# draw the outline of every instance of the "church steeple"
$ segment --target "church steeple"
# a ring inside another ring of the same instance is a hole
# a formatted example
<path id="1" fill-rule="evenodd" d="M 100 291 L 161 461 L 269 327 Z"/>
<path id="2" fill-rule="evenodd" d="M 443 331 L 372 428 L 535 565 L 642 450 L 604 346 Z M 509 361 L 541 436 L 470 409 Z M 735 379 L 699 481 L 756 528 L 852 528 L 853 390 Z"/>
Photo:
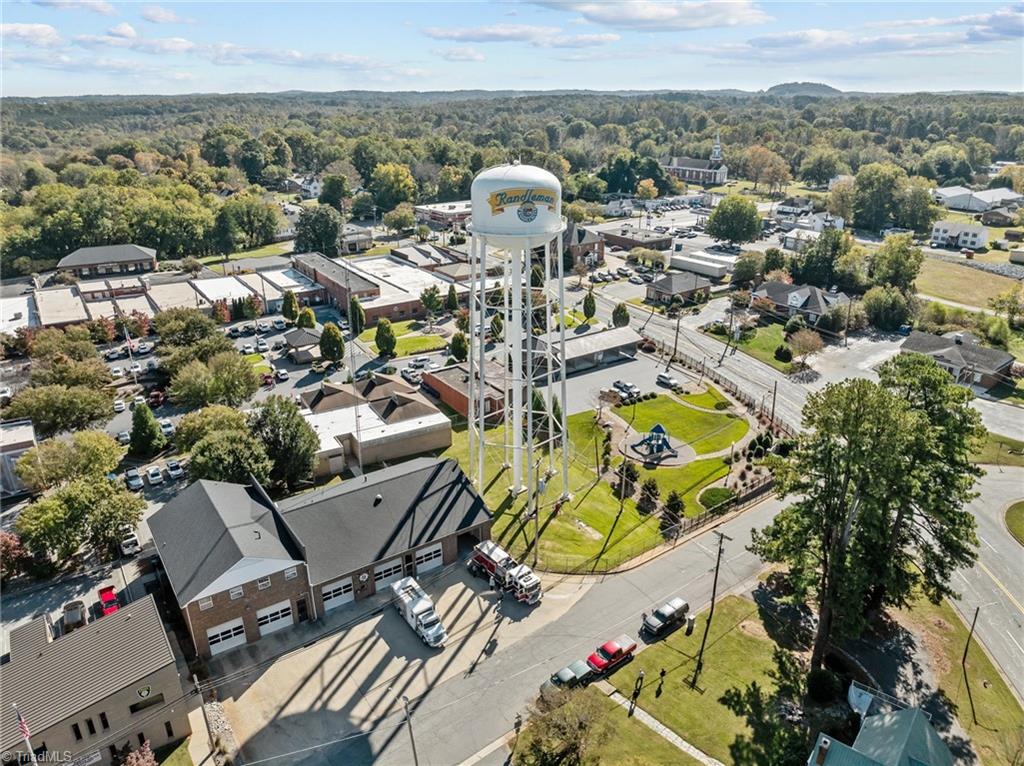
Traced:
<path id="1" fill-rule="evenodd" d="M 723 160 L 720 140 L 720 130 L 716 130 L 716 137 L 710 157 L 711 162 L 720 162 Z"/>

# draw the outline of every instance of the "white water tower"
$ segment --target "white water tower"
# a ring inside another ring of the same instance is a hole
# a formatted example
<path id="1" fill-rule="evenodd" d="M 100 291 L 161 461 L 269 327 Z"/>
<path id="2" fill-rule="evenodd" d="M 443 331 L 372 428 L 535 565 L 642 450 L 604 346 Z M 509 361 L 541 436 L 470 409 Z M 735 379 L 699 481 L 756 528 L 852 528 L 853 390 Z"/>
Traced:
<path id="1" fill-rule="evenodd" d="M 554 277 L 557 285 L 557 312 L 565 312 L 562 237 L 566 227 L 561 211 L 561 185 L 555 176 L 542 168 L 515 163 L 486 169 L 475 177 L 471 190 L 472 207 L 470 261 L 469 445 L 472 477 L 482 493 L 492 477 L 485 476 L 485 453 L 500 449 L 505 469 L 511 468 L 510 492 L 528 492 L 528 514 L 534 512 L 536 499 L 550 478 L 561 473 L 563 499 L 569 497 L 564 360 L 565 336 L 563 323 L 551 315 L 555 308 L 549 284 Z M 503 336 L 488 346 L 485 340 L 495 313 L 502 317 Z M 487 394 L 496 390 L 504 392 L 504 411 L 487 412 Z M 561 417 L 554 415 L 551 401 L 556 379 L 560 384 Z M 544 288 L 531 288 L 531 270 L 538 265 L 544 274 Z M 544 412 L 536 412 L 531 405 L 532 390 L 543 391 Z M 495 264 L 497 258 L 501 264 L 500 283 L 487 276 L 488 264 Z M 501 422 L 504 426 L 500 441 L 489 436 Z"/>

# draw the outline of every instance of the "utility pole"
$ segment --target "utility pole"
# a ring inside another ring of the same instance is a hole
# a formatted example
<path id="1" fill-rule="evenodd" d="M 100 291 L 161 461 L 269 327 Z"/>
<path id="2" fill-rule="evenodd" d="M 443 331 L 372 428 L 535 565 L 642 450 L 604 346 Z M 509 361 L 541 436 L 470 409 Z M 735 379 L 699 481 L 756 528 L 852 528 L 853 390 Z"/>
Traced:
<path id="1" fill-rule="evenodd" d="M 419 766 L 418 758 L 409 710 L 409 700 L 407 696 L 403 695 L 401 697 L 405 714 L 405 718 L 410 738 L 414 766 Z"/>
<path id="2" fill-rule="evenodd" d="M 852 299 L 848 299 L 846 318 L 845 326 L 844 331 L 844 347 L 848 347 L 848 337 L 852 306 Z"/>
<path id="3" fill-rule="evenodd" d="M 725 346 L 719 361 L 719 367 L 724 360 L 726 353 L 729 349 L 732 337 L 734 316 L 734 310 L 730 308 L 730 319 Z"/>
<path id="4" fill-rule="evenodd" d="M 778 383 L 777 379 L 774 383 L 772 398 L 771 416 L 770 418 L 772 425 L 774 425 L 776 402 Z"/>
<path id="5" fill-rule="evenodd" d="M 691 688 L 695 687 L 700 673 L 702 669 L 703 659 L 703 654 L 708 636 L 711 623 L 713 617 L 717 592 L 717 586 L 720 564 L 725 540 L 732 541 L 732 538 L 721 532 L 717 531 L 713 533 L 718 536 L 718 549 L 713 584 L 710 609 L 700 647 L 693 678 L 691 681 Z"/>
<path id="6" fill-rule="evenodd" d="M 670 370 L 672 361 L 675 357 L 677 352 L 681 318 L 681 312 L 677 314 L 677 319 L 672 353 L 666 365 L 666 371 Z"/>

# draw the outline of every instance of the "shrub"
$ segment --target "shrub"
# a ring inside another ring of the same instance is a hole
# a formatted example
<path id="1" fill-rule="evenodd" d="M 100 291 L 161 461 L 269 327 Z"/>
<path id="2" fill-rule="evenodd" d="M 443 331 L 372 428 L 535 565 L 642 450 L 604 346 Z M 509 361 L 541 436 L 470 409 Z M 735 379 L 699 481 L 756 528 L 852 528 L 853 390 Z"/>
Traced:
<path id="1" fill-rule="evenodd" d="M 792 350 L 785 344 L 780 344 L 775 348 L 774 355 L 775 359 L 782 362 L 792 362 Z"/>
<path id="2" fill-rule="evenodd" d="M 715 406 L 714 404 L 714 409 L 719 410 L 724 410 L 729 408 L 730 404 L 725 401 L 716 401 Z"/>
<path id="3" fill-rule="evenodd" d="M 724 487 L 709 487 L 703 491 L 700 497 L 700 503 L 707 509 L 712 509 L 734 498 L 736 493 L 731 489 Z"/>
<path id="4" fill-rule="evenodd" d="M 727 465 L 731 465 L 733 461 L 733 459 L 732 455 L 727 455 L 722 458 L 724 464 Z"/>
<path id="5" fill-rule="evenodd" d="M 759 445 L 754 448 L 753 453 L 753 459 L 762 459 L 764 455 L 764 450 L 762 446 Z"/>
<path id="6" fill-rule="evenodd" d="M 792 334 L 806 328 L 806 322 L 803 316 L 799 314 L 797 314 L 788 319 L 785 325 L 784 330 L 786 335 Z"/>
<path id="7" fill-rule="evenodd" d="M 815 701 L 822 704 L 827 704 L 838 698 L 842 688 L 842 684 L 838 676 L 831 671 L 824 668 L 815 668 L 809 674 L 807 680 L 808 695 Z"/>

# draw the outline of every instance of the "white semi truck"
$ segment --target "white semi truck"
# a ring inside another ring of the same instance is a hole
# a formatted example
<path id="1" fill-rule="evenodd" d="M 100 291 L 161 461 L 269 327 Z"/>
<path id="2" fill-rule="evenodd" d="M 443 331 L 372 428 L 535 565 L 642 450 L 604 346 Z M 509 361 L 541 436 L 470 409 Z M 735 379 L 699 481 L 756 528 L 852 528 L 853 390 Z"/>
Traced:
<path id="1" fill-rule="evenodd" d="M 447 640 L 447 633 L 436 612 L 432 600 L 413 577 L 404 577 L 391 585 L 396 601 L 396 608 L 406 621 L 428 646 L 435 648 L 441 648 Z"/>

